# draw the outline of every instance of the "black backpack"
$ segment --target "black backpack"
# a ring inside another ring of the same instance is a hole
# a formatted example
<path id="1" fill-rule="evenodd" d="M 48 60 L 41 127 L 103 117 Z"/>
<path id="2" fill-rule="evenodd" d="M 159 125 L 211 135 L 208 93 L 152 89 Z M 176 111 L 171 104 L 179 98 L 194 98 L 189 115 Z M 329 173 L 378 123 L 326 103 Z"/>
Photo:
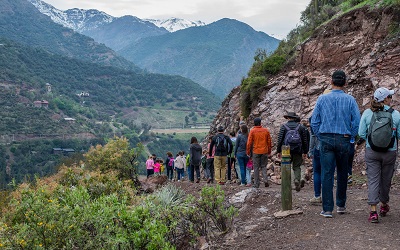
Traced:
<path id="1" fill-rule="evenodd" d="M 291 129 L 290 127 L 285 124 L 283 126 L 285 127 L 286 131 L 286 132 L 283 145 L 286 145 L 290 146 L 290 152 L 293 153 L 297 153 L 297 154 L 302 152 L 302 140 L 299 131 L 301 125 L 299 123 L 295 129 Z"/>
<path id="2" fill-rule="evenodd" d="M 229 152 L 229 144 L 227 140 L 225 135 L 218 135 L 217 134 L 215 143 L 216 151 L 221 152 Z"/>
<path id="3" fill-rule="evenodd" d="M 393 122 L 392 115 L 394 109 L 391 108 L 386 111 L 382 110 L 377 112 L 373 112 L 371 119 L 370 124 L 368 131 L 367 138 L 369 144 L 372 150 L 379 152 L 385 152 L 389 149 L 393 147 L 396 137 L 396 131 L 392 127 Z"/>

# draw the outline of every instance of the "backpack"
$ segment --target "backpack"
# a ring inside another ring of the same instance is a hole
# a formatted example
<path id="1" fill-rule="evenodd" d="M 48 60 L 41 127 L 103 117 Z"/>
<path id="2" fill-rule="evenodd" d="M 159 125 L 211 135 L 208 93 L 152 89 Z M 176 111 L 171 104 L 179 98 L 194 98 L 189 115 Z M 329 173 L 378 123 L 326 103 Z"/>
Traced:
<path id="1" fill-rule="evenodd" d="M 379 152 L 384 152 L 393 147 L 396 138 L 395 134 L 395 130 L 393 130 L 392 125 L 393 123 L 392 118 L 392 114 L 394 110 L 391 108 L 386 111 L 382 111 L 374 112 L 371 118 L 370 125 L 368 130 L 367 139 L 370 146 L 372 150 Z"/>
<path id="2" fill-rule="evenodd" d="M 225 135 L 218 135 L 215 142 L 216 147 L 216 151 L 223 152 L 229 152 L 229 143 L 228 143 Z"/>
<path id="3" fill-rule="evenodd" d="M 174 165 L 174 158 L 172 157 L 170 158 L 169 159 L 168 166 L 171 167 L 175 166 Z"/>
<path id="4" fill-rule="evenodd" d="M 301 153 L 302 151 L 302 141 L 301 136 L 299 132 L 300 126 L 300 124 L 299 123 L 295 129 L 291 129 L 290 127 L 285 124 L 282 126 L 284 126 L 286 130 L 286 134 L 285 136 L 283 145 L 286 145 L 290 146 L 290 152 L 293 153 Z"/>

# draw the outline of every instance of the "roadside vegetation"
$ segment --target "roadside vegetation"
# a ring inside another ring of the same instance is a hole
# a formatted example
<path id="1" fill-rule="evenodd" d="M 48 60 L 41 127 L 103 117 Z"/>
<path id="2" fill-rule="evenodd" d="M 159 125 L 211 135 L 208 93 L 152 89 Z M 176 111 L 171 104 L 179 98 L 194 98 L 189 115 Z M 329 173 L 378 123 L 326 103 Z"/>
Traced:
<path id="1" fill-rule="evenodd" d="M 126 138 L 115 138 L 103 146 L 92 147 L 81 162 L 67 166 L 63 166 L 57 174 L 44 178 L 37 178 L 19 185 L 7 196 L 3 192 L 0 207 L 0 248 L 5 249 L 186 249 L 195 243 L 198 236 L 208 237 L 213 233 L 224 233 L 228 231 L 237 212 L 235 208 L 226 205 L 224 191 L 217 187 L 204 187 L 198 198 L 188 195 L 173 185 L 168 185 L 149 195 L 140 194 L 140 183 L 136 181 L 137 156 L 142 147 L 131 148 Z"/>

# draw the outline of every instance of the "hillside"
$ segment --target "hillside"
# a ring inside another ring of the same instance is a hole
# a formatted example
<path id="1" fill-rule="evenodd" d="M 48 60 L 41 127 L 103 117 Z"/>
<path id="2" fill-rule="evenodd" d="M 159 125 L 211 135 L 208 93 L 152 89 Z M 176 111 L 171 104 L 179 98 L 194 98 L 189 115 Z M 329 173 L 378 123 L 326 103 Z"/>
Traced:
<path id="1" fill-rule="evenodd" d="M 335 7 L 338 14 L 322 25 L 315 28 L 309 37 L 306 37 L 304 42 L 295 46 L 285 55 L 283 50 L 278 49 L 279 53 L 254 65 L 251 71 L 253 75 L 249 75 L 245 82 L 250 85 L 243 85 L 239 88 L 234 89 L 224 101 L 222 107 L 213 123 L 210 133 L 214 133 L 218 125 L 227 126 L 230 130 L 238 129 L 238 121 L 244 117 L 250 127 L 254 117 L 261 116 L 264 125 L 271 129 L 273 141 L 276 141 L 280 126 L 286 121 L 283 116 L 289 111 L 294 111 L 302 118 L 307 119 L 312 113 L 316 100 L 330 85 L 331 74 L 336 69 L 343 69 L 348 77 L 348 83 L 346 91 L 355 97 L 361 112 L 367 108 L 374 90 L 379 86 L 387 87 L 398 92 L 400 79 L 398 72 L 400 64 L 400 10 L 399 5 L 385 6 L 383 2 L 380 8 L 375 1 L 364 1 L 357 7 L 349 8 L 348 1 L 338 1 L 342 3 Z M 270 65 L 287 56 L 288 61 L 275 73 L 261 67 Z M 394 109 L 400 109 L 400 99 L 397 93 L 393 98 Z M 362 152 L 358 152 L 356 162 L 362 164 Z M 280 48 L 292 43 L 289 39 L 286 44 L 281 42 Z M 257 79 L 264 79 L 262 84 L 257 85 Z M 296 39 L 300 38 L 292 35 L 300 30 L 296 30 L 290 34 Z"/>
<path id="2" fill-rule="evenodd" d="M 220 97 L 224 97 L 231 89 L 239 84 L 241 80 L 247 73 L 253 62 L 253 58 L 257 49 L 262 49 L 269 53 L 273 52 L 278 46 L 279 40 L 273 38 L 262 32 L 257 32 L 248 25 L 236 20 L 225 18 L 208 25 L 199 27 L 193 27 L 175 32 L 154 37 L 145 38 L 118 51 L 118 53 L 143 68 L 151 72 L 155 72 L 169 74 L 177 74 L 191 79 L 200 84 Z"/>
<path id="3" fill-rule="evenodd" d="M 87 37 L 55 23 L 47 16 L 40 13 L 31 3 L 26 0 L 2 0 L 0 3 L 0 37 L 10 39 L 25 45 L 44 49 L 50 52 L 85 61 L 100 63 L 104 65 L 114 66 L 139 72 L 141 71 L 138 67 L 125 59 L 119 56 L 109 48 L 96 42 L 91 38 Z"/>
<path id="4" fill-rule="evenodd" d="M 0 58 L 0 80 L 3 98 L 2 102 L 1 117 L 7 117 L 1 121 L 1 133 L 60 133 L 60 131 L 74 133 L 86 131 L 96 134 L 95 121 L 108 122 L 112 120 L 130 127 L 135 124 L 140 130 L 141 123 L 153 124 L 157 119 L 159 123 L 168 121 L 180 125 L 185 122 L 184 117 L 179 121 L 173 121 L 166 116 L 159 118 L 156 111 L 152 111 L 147 108 L 156 108 L 160 110 L 182 110 L 207 111 L 212 112 L 217 107 L 218 102 L 213 95 L 194 82 L 179 76 L 170 76 L 155 74 L 139 74 L 117 68 L 97 65 L 48 53 L 44 50 L 27 47 L 8 40 L 0 39 Z M 79 125 L 66 125 L 69 129 L 58 124 L 65 117 L 71 117 L 79 120 Z M 36 109 L 33 104 L 37 100 L 45 100 L 49 102 L 49 109 Z M 46 82 L 51 85 L 51 92 L 46 91 Z M 88 96 L 77 96 L 82 93 L 88 93 Z M 18 117 L 17 121 L 10 117 Z M 143 116 L 148 119 L 139 119 Z"/>

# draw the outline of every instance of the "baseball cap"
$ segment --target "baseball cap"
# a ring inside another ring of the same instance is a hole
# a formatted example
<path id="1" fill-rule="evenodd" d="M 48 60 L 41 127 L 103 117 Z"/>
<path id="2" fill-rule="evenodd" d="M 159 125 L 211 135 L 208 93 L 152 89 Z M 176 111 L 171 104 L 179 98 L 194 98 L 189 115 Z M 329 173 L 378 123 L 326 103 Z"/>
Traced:
<path id="1" fill-rule="evenodd" d="M 380 102 L 384 101 L 385 98 L 389 96 L 394 94 L 395 93 L 394 90 L 390 90 L 384 87 L 379 87 L 374 93 L 374 97 L 375 101 Z"/>
<path id="2" fill-rule="evenodd" d="M 340 70 L 336 70 L 332 75 L 332 79 L 335 80 L 346 80 L 346 76 L 344 71 Z"/>

